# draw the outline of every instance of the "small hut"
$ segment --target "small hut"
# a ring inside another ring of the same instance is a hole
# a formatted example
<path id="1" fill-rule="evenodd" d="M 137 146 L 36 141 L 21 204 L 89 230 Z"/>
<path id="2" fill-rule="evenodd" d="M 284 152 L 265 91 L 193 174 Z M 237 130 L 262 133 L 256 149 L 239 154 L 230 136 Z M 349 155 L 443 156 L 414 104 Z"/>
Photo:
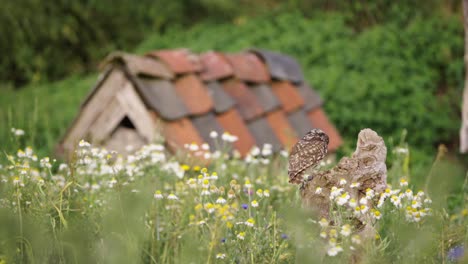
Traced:
<path id="1" fill-rule="evenodd" d="M 59 144 L 59 151 L 66 154 L 75 149 L 77 142 L 83 139 L 111 150 L 126 152 L 130 144 L 135 149 L 156 139 L 162 139 L 170 151 L 175 151 L 187 144 L 199 144 L 208 143 L 212 149 L 216 145 L 210 134 L 211 130 L 220 134 L 227 132 L 238 137 L 237 141 L 233 143 L 233 148 L 243 156 L 253 147 L 271 143 L 273 150 L 287 149 L 312 128 L 320 128 L 330 136 L 329 151 L 335 151 L 342 142 L 340 135 L 327 117 L 322 107 L 323 103 L 316 91 L 306 84 L 300 67 L 294 59 L 286 55 L 264 50 L 254 49 L 239 53 L 223 53 L 211 51 L 197 55 L 185 49 L 152 51 L 143 56 L 117 52 L 108 56 L 103 63 L 103 71 L 95 86 L 81 105 L 78 114 Z"/>

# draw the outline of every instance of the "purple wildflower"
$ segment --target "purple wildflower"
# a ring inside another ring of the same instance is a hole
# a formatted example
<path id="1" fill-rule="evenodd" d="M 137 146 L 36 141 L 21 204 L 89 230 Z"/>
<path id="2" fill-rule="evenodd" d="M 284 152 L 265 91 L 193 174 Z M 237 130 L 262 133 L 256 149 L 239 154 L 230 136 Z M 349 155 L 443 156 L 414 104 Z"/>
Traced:
<path id="1" fill-rule="evenodd" d="M 465 250 L 463 245 L 458 245 L 449 249 L 448 254 L 447 252 L 447 257 L 449 260 L 454 262 L 461 259 L 464 255 L 464 250 Z"/>

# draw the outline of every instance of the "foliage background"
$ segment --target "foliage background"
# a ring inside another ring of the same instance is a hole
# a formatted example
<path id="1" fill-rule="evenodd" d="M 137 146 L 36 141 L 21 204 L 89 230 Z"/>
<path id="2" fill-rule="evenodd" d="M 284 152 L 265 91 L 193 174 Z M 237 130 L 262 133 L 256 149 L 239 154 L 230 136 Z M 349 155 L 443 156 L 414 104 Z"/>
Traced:
<path id="1" fill-rule="evenodd" d="M 73 118 L 80 102 L 94 82 L 99 62 L 106 54 L 117 49 L 140 53 L 153 49 L 187 47 L 199 52 L 209 50 L 236 51 L 257 47 L 284 52 L 297 58 L 304 70 L 306 78 L 326 101 L 325 109 L 345 138 L 353 138 L 362 127 L 371 127 L 390 140 L 398 138 L 404 129 L 408 129 L 408 142 L 418 151 L 434 154 L 436 145 L 443 143 L 454 149 L 457 145 L 460 116 L 460 97 L 463 85 L 463 29 L 461 21 L 460 3 L 456 1 L 386 1 L 382 0 L 345 2 L 336 0 L 290 1 L 267 0 L 253 1 L 210 0 L 154 1 L 145 0 L 136 5 L 131 1 L 83 1 L 71 3 L 67 1 L 20 0 L 16 2 L 6 1 L 0 11 L 0 30 L 5 33 L 0 40 L 0 48 L 4 54 L 0 66 L 0 123 L 0 144 L 6 149 L 13 149 L 9 127 L 23 128 L 28 131 L 27 143 L 46 153 L 50 152 Z"/>

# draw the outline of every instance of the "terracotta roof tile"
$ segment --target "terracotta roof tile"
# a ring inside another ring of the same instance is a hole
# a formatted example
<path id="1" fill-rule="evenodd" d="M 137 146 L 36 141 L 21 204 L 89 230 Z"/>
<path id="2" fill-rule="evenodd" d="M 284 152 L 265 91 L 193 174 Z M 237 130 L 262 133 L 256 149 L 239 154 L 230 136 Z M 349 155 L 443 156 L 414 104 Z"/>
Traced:
<path id="1" fill-rule="evenodd" d="M 129 72 L 135 75 L 146 76 L 157 77 L 165 79 L 172 79 L 174 76 L 172 72 L 162 63 L 152 58 L 135 55 L 118 52 L 111 53 L 105 60 L 103 64 L 107 65 L 116 61 L 124 64 Z"/>
<path id="2" fill-rule="evenodd" d="M 258 117 L 264 113 L 263 109 L 256 97 L 254 93 L 242 82 L 234 79 L 231 79 L 222 83 L 225 92 L 231 96 L 236 102 L 236 107 L 241 115 L 245 120 L 250 120 L 254 118 Z"/>
<path id="3" fill-rule="evenodd" d="M 307 85 L 307 84 L 304 83 L 298 86 L 298 90 L 301 95 L 304 99 L 305 103 L 304 108 L 305 111 L 309 111 L 318 108 L 322 106 L 323 102 L 317 92 Z"/>
<path id="4" fill-rule="evenodd" d="M 274 151 L 278 151 L 283 148 L 281 143 L 280 141 L 273 131 L 272 127 L 271 127 L 266 118 L 262 117 L 248 123 L 248 127 L 250 131 L 254 137 L 256 142 L 259 147 L 261 147 L 265 144 L 271 144 L 273 148 Z"/>
<path id="5" fill-rule="evenodd" d="M 263 107 L 264 111 L 268 112 L 278 108 L 281 106 L 281 103 L 272 91 L 272 89 L 269 85 L 265 84 L 259 84 L 257 85 L 251 85 L 249 86 L 251 91 L 255 94 L 257 99 L 262 107 Z"/>
<path id="6" fill-rule="evenodd" d="M 271 127 L 272 127 L 275 134 L 285 148 L 289 149 L 298 139 L 296 132 L 291 125 L 288 120 L 286 116 L 284 111 L 280 109 L 267 113 L 266 118 Z"/>
<path id="7" fill-rule="evenodd" d="M 220 53 L 211 51 L 200 55 L 200 60 L 203 68 L 200 74 L 201 78 L 207 81 L 225 78 L 232 76 L 234 72 L 231 66 L 224 56 Z"/>
<path id="8" fill-rule="evenodd" d="M 322 108 L 318 108 L 309 112 L 308 113 L 307 115 L 314 128 L 319 128 L 323 130 L 329 137 L 330 140 L 329 145 L 329 150 L 332 151 L 336 150 L 342 143 L 342 139 L 335 127 L 329 120 Z"/>
<path id="9" fill-rule="evenodd" d="M 156 111 L 163 119 L 172 120 L 178 119 L 183 117 L 187 115 L 188 111 L 184 104 L 178 96 L 172 83 L 166 80 L 155 79 L 151 78 L 138 78 L 135 80 L 137 84 L 136 86 L 143 100 L 151 109 Z"/>
<path id="10" fill-rule="evenodd" d="M 273 82 L 272 85 L 273 93 L 275 94 L 282 104 L 282 108 L 288 113 L 298 109 L 304 105 L 304 100 L 296 87 L 289 82 L 285 81 L 279 82 Z"/>
<path id="11" fill-rule="evenodd" d="M 156 57 L 162 60 L 173 72 L 177 74 L 181 74 L 200 71 L 203 68 L 198 57 L 190 52 L 186 49 L 178 49 L 176 50 L 164 50 L 154 51 L 147 54 L 147 55 L 152 57 Z"/>
<path id="12" fill-rule="evenodd" d="M 175 81 L 175 89 L 178 95 L 182 100 L 186 106 L 188 110 L 190 115 L 198 115 L 206 113 L 212 109 L 214 105 L 211 97 L 208 90 L 202 82 L 198 79 L 196 75 L 192 74 L 182 76 Z"/>
<path id="13" fill-rule="evenodd" d="M 165 121 L 158 116 L 156 112 L 152 112 L 153 116 L 156 120 L 156 124 L 160 124 L 162 127 L 162 132 L 167 145 L 169 146 L 172 151 L 174 151 L 178 148 L 183 148 L 185 144 L 189 144 L 194 143 L 199 145 L 203 144 L 203 140 L 196 129 L 188 118 L 182 118 L 175 121 Z"/>
<path id="14" fill-rule="evenodd" d="M 303 74 L 300 65 L 291 57 L 286 55 L 265 50 L 257 49 L 251 50 L 259 55 L 264 60 L 268 67 L 271 76 L 276 79 L 283 80 L 288 80 L 295 83 L 302 83 L 304 80 Z"/>
<path id="15" fill-rule="evenodd" d="M 234 71 L 234 75 L 238 78 L 245 81 L 262 83 L 269 82 L 270 78 L 268 71 L 264 63 L 255 55 L 251 53 L 239 53 L 237 54 L 227 54 L 226 58 L 231 65 Z"/>
<path id="16" fill-rule="evenodd" d="M 226 131 L 238 136 L 239 140 L 234 143 L 234 148 L 244 155 L 255 145 L 272 144 L 274 151 L 284 148 L 288 148 L 311 129 L 318 126 L 330 136 L 330 149 L 334 150 L 341 144 L 342 139 L 321 108 L 323 103 L 318 94 L 305 83 L 300 67 L 291 57 L 263 50 L 256 50 L 234 54 L 228 54 L 217 52 L 208 52 L 198 56 L 185 49 L 153 51 L 144 56 L 121 53 L 114 53 L 105 60 L 105 72 L 100 78 L 96 87 L 81 106 L 80 112 L 61 143 L 67 151 L 73 147 L 78 137 L 82 137 L 89 133 L 98 112 L 107 111 L 108 115 L 114 116 L 111 110 L 97 107 L 107 98 L 112 99 L 118 89 L 135 89 L 145 107 L 135 111 L 129 108 L 135 121 L 147 110 L 153 113 L 157 124 L 162 124 L 162 133 L 172 151 L 190 143 L 201 144 L 205 142 L 215 149 L 215 141 L 208 135 L 214 130 L 221 134 Z M 147 126 L 154 127 L 154 123 Z"/>
<path id="17" fill-rule="evenodd" d="M 192 118 L 192 121 L 195 127 L 205 142 L 208 143 L 211 149 L 216 149 L 216 144 L 214 140 L 210 137 L 210 133 L 211 131 L 215 131 L 220 135 L 224 132 L 223 128 L 221 126 L 218 122 L 214 114 L 212 113 L 208 113 L 206 114 L 201 116 L 197 116 Z"/>
<path id="18" fill-rule="evenodd" d="M 211 81 L 206 84 L 206 86 L 210 94 L 213 99 L 214 103 L 214 109 L 216 113 L 221 113 L 226 111 L 231 108 L 235 105 L 235 101 L 223 90 L 223 88 L 219 82 L 215 81 Z"/>
<path id="19" fill-rule="evenodd" d="M 244 122 L 242 118 L 236 109 L 233 108 L 228 111 L 222 114 L 216 116 L 217 121 L 218 121 L 225 131 L 237 136 L 238 140 L 234 144 L 235 149 L 239 151 L 242 156 L 246 155 L 256 143 L 254 138 L 252 134 L 250 133 L 248 128 Z"/>
<path id="20" fill-rule="evenodd" d="M 291 113 L 288 115 L 288 119 L 299 137 L 301 138 L 308 132 L 313 128 L 313 126 L 307 116 L 306 112 L 302 109 L 296 111 Z"/>

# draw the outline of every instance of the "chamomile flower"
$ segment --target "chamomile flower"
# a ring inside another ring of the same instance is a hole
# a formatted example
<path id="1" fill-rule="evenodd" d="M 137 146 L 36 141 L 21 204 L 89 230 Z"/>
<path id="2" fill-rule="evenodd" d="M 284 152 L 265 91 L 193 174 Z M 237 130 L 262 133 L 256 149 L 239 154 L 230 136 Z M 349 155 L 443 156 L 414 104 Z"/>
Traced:
<path id="1" fill-rule="evenodd" d="M 222 253 L 218 253 L 216 256 L 216 259 L 225 259 L 226 258 L 226 254 Z"/>
<path id="2" fill-rule="evenodd" d="M 370 200 L 375 196 L 375 191 L 373 189 L 367 188 L 366 191 L 366 197 L 369 201 Z"/>
<path id="3" fill-rule="evenodd" d="M 258 202 L 255 200 L 254 199 L 251 203 L 251 206 L 255 208 L 259 206 Z"/>
<path id="4" fill-rule="evenodd" d="M 361 205 L 360 208 L 361 213 L 364 214 L 369 210 L 369 207 L 366 205 Z"/>
<path id="5" fill-rule="evenodd" d="M 330 196 L 330 200 L 333 200 L 340 195 L 341 195 L 341 194 L 343 190 L 342 188 L 338 188 L 334 186 L 331 189 Z"/>
<path id="6" fill-rule="evenodd" d="M 405 187 L 408 186 L 408 182 L 405 178 L 401 178 L 399 183 L 401 187 Z"/>
<path id="7" fill-rule="evenodd" d="M 359 201 L 359 204 L 364 205 L 362 204 L 367 205 L 368 203 L 368 199 L 366 197 L 362 197 Z"/>
<path id="8" fill-rule="evenodd" d="M 324 218 L 323 218 L 318 222 L 321 227 L 324 228 L 328 227 L 329 223 L 328 220 L 327 220 Z"/>
<path id="9" fill-rule="evenodd" d="M 381 211 L 376 210 L 372 210 L 372 217 L 377 220 L 380 220 L 382 216 L 380 212 Z"/>
<path id="10" fill-rule="evenodd" d="M 237 234 L 237 238 L 241 240 L 244 240 L 245 238 L 246 233 L 244 232 L 240 232 Z"/>
<path id="11" fill-rule="evenodd" d="M 222 198 L 224 197 L 219 197 L 216 201 L 217 204 L 225 204 L 226 203 L 226 199 Z"/>
<path id="12" fill-rule="evenodd" d="M 419 208 L 423 205 L 422 204 L 419 199 L 416 199 L 412 200 L 411 204 L 412 208 Z"/>
<path id="13" fill-rule="evenodd" d="M 207 188 L 210 186 L 210 183 L 208 179 L 204 179 L 202 182 L 202 187 Z"/>
<path id="14" fill-rule="evenodd" d="M 402 206 L 400 197 L 395 195 L 392 195 L 390 199 L 391 203 L 396 207 L 399 208 L 401 208 L 401 205 Z"/>
<path id="15" fill-rule="evenodd" d="M 346 225 L 343 225 L 341 229 L 340 234 L 346 237 L 350 235 L 351 233 L 351 226 L 348 224 L 344 224 Z"/>
<path id="16" fill-rule="evenodd" d="M 343 186 L 347 183 L 346 179 L 342 178 L 341 178 L 339 182 L 340 185 Z"/>
<path id="17" fill-rule="evenodd" d="M 215 210 L 215 206 L 211 203 L 206 203 L 204 206 L 205 210 L 209 213 L 213 213 Z"/>
<path id="18" fill-rule="evenodd" d="M 270 195 L 270 191 L 267 189 L 266 188 L 263 192 L 263 194 L 265 197 L 269 197 Z"/>
<path id="19" fill-rule="evenodd" d="M 413 193 L 411 189 L 407 189 L 405 192 L 405 196 L 409 199 L 413 199 Z"/>
<path id="20" fill-rule="evenodd" d="M 343 205 L 347 203 L 350 197 L 350 195 L 346 192 L 344 193 L 338 197 L 336 201 L 339 206 Z"/>
<path id="21" fill-rule="evenodd" d="M 357 203 L 355 199 L 353 198 L 351 198 L 348 203 L 351 208 L 353 208 L 357 206 Z"/>
<path id="22" fill-rule="evenodd" d="M 169 200 L 179 200 L 179 198 L 174 194 L 172 193 L 168 195 L 167 198 Z"/>
<path id="23" fill-rule="evenodd" d="M 264 196 L 264 193 L 262 189 L 258 189 L 256 192 L 257 196 L 261 197 L 260 198 Z"/>
<path id="24" fill-rule="evenodd" d="M 208 188 L 203 188 L 201 194 L 203 196 L 207 196 L 211 194 L 211 193 Z"/>
<path id="25" fill-rule="evenodd" d="M 244 186 L 249 189 L 252 188 L 252 185 L 249 179 L 248 178 L 245 182 Z"/>
<path id="26" fill-rule="evenodd" d="M 361 184 L 358 182 L 353 182 L 352 184 L 351 182 L 350 188 L 356 188 L 360 187 Z"/>
<path id="27" fill-rule="evenodd" d="M 218 133 L 217 132 L 213 130 L 214 131 L 211 131 L 209 135 L 211 139 L 212 138 L 214 139 L 218 137 Z"/>
<path id="28" fill-rule="evenodd" d="M 253 218 L 249 218 L 244 224 L 250 227 L 253 227 L 255 223 L 255 220 Z"/>
<path id="29" fill-rule="evenodd" d="M 320 233 L 320 237 L 325 238 L 323 239 L 327 238 L 327 233 L 323 231 L 321 232 Z"/>
<path id="30" fill-rule="evenodd" d="M 109 188 L 113 188 L 114 186 L 117 182 L 118 181 L 114 178 L 112 178 L 108 183 Z"/>
<path id="31" fill-rule="evenodd" d="M 189 185 L 189 187 L 193 189 L 197 187 L 197 182 L 194 178 L 190 178 L 187 182 L 187 185 Z"/>
<path id="32" fill-rule="evenodd" d="M 238 137 L 229 133 L 230 132 L 224 132 L 221 137 L 222 140 L 230 143 L 236 142 L 238 139 Z"/>
<path id="33" fill-rule="evenodd" d="M 330 256 L 335 256 L 344 250 L 342 248 L 341 246 L 333 246 L 328 249 L 327 254 Z"/>

